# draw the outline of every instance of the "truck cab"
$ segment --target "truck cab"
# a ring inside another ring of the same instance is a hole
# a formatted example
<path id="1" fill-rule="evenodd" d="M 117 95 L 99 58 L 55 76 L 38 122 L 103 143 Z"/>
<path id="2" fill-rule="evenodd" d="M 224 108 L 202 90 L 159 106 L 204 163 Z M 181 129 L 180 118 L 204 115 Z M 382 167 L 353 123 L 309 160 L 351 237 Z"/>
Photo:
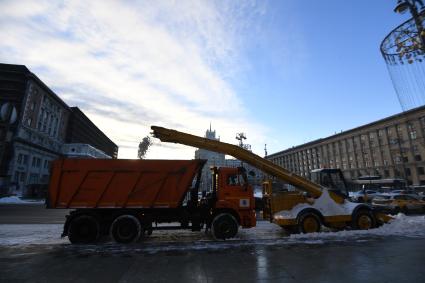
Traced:
<path id="1" fill-rule="evenodd" d="M 213 211 L 214 215 L 223 214 L 228 214 L 236 220 L 241 227 L 246 228 L 254 227 L 256 224 L 255 209 L 255 201 L 252 186 L 248 184 L 246 170 L 242 167 L 235 168 L 223 167 L 212 167 L 212 186 L 213 190 L 212 195 L 215 200 Z M 216 215 L 213 219 L 217 219 Z M 213 220 L 212 227 L 214 224 Z"/>

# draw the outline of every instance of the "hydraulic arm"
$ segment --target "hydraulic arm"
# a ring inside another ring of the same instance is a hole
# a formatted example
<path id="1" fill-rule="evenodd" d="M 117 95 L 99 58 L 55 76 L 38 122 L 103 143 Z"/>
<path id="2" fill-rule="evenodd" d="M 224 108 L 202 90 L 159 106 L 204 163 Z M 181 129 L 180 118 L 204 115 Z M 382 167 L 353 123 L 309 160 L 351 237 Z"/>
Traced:
<path id="1" fill-rule="evenodd" d="M 276 177 L 310 194 L 314 197 L 320 197 L 322 189 L 319 185 L 293 173 L 253 153 L 238 146 L 189 134 L 156 126 L 151 126 L 154 137 L 158 138 L 163 142 L 171 142 L 205 149 L 230 155 L 255 167 L 256 167 L 266 173 Z"/>

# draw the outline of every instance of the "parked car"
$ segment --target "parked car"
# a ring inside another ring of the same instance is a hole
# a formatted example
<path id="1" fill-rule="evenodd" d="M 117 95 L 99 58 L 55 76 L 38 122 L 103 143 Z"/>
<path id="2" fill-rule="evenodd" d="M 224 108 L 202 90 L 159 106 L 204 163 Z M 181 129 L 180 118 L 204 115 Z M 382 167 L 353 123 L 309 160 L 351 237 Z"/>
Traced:
<path id="1" fill-rule="evenodd" d="M 376 209 L 391 213 L 396 213 L 402 212 L 406 214 L 412 212 L 425 212 L 425 201 L 417 197 L 411 195 L 403 194 L 390 194 L 386 195 L 381 195 L 374 198 L 372 202 L 372 206 Z"/>
<path id="2" fill-rule="evenodd" d="M 361 191 L 354 192 L 351 196 L 352 201 L 355 202 L 371 202 L 375 196 L 379 195 L 380 193 L 376 191 L 370 190 L 359 190 Z"/>

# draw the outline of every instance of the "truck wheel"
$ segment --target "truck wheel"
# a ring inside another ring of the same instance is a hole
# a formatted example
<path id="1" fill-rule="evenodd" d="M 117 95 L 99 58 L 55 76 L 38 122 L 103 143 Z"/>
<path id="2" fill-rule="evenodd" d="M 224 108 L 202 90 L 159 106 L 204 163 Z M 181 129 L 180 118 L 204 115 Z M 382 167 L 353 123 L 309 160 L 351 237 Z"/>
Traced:
<path id="1" fill-rule="evenodd" d="M 298 218 L 298 228 L 300 233 L 307 233 L 320 232 L 321 228 L 321 222 L 319 217 L 314 213 L 309 212 L 301 214 Z"/>
<path id="2" fill-rule="evenodd" d="M 140 237 L 142 233 L 142 228 L 139 220 L 135 216 L 131 215 L 121 215 L 116 218 L 113 222 L 110 229 L 110 235 L 116 242 L 121 243 L 127 243 L 136 242 Z"/>
<path id="3" fill-rule="evenodd" d="M 221 239 L 225 240 L 226 239 L 235 237 L 238 231 L 238 223 L 235 218 L 235 217 L 228 213 L 221 213 L 223 214 L 219 214 L 213 219 L 211 227 L 212 233 L 215 239 Z"/>
<path id="4" fill-rule="evenodd" d="M 76 244 L 84 244 L 95 243 L 99 239 L 100 235 L 100 226 L 98 220 L 94 216 L 88 215 L 79 215 L 72 219 L 69 225 L 68 233 L 68 237 L 71 243 Z"/>
<path id="5" fill-rule="evenodd" d="M 366 230 L 371 229 L 376 227 L 376 220 L 373 214 L 370 210 L 365 209 L 361 209 L 354 214 L 352 221 L 352 228 L 359 230 Z"/>

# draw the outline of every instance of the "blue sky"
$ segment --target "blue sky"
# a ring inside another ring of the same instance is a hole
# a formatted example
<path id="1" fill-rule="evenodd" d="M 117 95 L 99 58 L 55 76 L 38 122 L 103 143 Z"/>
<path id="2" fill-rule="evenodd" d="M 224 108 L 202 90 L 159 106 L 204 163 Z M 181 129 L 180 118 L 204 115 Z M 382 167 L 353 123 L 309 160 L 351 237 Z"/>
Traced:
<path id="1" fill-rule="evenodd" d="M 256 153 L 262 155 L 265 142 L 271 153 L 398 113 L 401 109 L 384 62 L 379 51 L 379 43 L 395 27 L 408 18 L 392 12 L 397 0 L 258 1 L 75 1 L 0 1 L 0 62 L 26 65 L 70 105 L 77 105 L 109 136 L 120 146 L 119 156 L 123 158 L 136 158 L 138 141 L 149 134 L 149 125 L 159 125 L 202 135 L 211 122 L 223 141 L 235 143 L 236 132 L 245 132 Z M 158 143 L 148 153 L 147 158 L 193 158 L 194 148 Z"/>

